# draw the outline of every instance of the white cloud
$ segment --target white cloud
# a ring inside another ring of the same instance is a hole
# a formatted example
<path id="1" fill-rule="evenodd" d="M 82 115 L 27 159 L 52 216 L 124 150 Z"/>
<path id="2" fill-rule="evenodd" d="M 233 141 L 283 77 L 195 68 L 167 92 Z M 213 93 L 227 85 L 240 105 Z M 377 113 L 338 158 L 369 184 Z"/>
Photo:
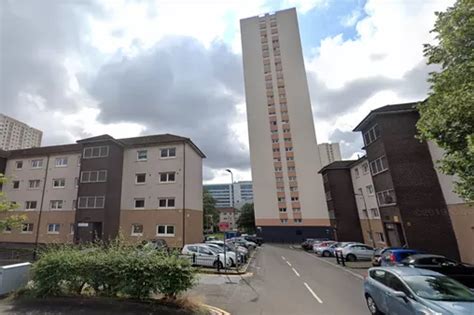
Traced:
<path id="1" fill-rule="evenodd" d="M 354 9 L 351 13 L 341 18 L 341 24 L 346 27 L 351 27 L 355 25 L 361 16 L 361 13 L 359 9 Z"/>

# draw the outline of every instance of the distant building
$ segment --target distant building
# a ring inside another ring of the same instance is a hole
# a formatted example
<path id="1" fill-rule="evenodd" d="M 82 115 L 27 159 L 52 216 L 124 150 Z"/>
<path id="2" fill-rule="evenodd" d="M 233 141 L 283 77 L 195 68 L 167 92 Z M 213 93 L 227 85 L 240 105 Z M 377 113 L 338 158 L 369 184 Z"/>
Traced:
<path id="1" fill-rule="evenodd" d="M 323 174 L 323 180 L 326 198 L 331 224 L 335 232 L 335 237 L 337 241 L 345 241 L 364 242 L 358 211 L 354 194 L 351 176 L 351 165 L 356 161 L 350 160 L 336 161 L 322 168 L 319 173 Z"/>
<path id="2" fill-rule="evenodd" d="M 232 184 L 210 184 L 204 185 L 204 187 L 216 201 L 216 208 L 231 208 L 233 204 L 235 208 L 240 209 L 244 204 L 253 202 L 253 185 L 251 181 L 242 181 L 233 183 L 233 196 L 232 193 Z"/>
<path id="3" fill-rule="evenodd" d="M 243 19 L 240 21 L 245 88 L 249 136 L 249 143 L 254 195 L 255 219 L 258 233 L 269 242 L 299 242 L 308 237 L 332 237 L 321 175 L 316 173 L 322 166 L 318 152 L 312 111 L 296 12 L 295 8 Z"/>
<path id="4" fill-rule="evenodd" d="M 458 234 L 457 239 L 443 193 L 428 145 L 415 137 L 417 133 L 416 124 L 419 118 L 419 114 L 416 108 L 416 103 L 409 103 L 384 106 L 371 111 L 357 126 L 354 130 L 362 133 L 375 191 L 375 195 L 379 206 L 380 215 L 387 238 L 388 246 L 407 246 L 427 252 L 444 255 L 454 259 L 459 259 L 458 242 L 472 250 L 473 229 Z M 468 220 L 469 216 L 459 216 L 454 220 L 462 226 L 461 220 Z"/>
<path id="5" fill-rule="evenodd" d="M 4 173 L 11 181 L 3 185 L 2 190 L 19 208 L 9 214 L 26 215 L 26 220 L 20 228 L 6 228 L 0 232 L 0 244 L 25 247 L 33 246 L 37 238 L 40 243 L 80 243 L 114 238 L 121 233 L 127 240 L 135 242 L 164 238 L 170 247 L 181 247 L 185 244 L 202 241 L 203 232 L 202 189 L 202 160 L 205 156 L 190 139 L 170 134 L 119 139 L 106 135 L 79 140 L 73 144 L 60 145 L 8 151 L 0 151 L 0 173 Z"/>
<path id="6" fill-rule="evenodd" d="M 5 150 L 12 150 L 32 148 L 41 146 L 42 135 L 42 131 L 31 127 L 24 123 L 8 116 L 0 114 L 0 149 Z"/>
<path id="7" fill-rule="evenodd" d="M 320 143 L 322 144 L 318 144 L 318 150 L 321 162 L 321 166 L 323 167 L 335 161 L 339 161 L 342 159 L 341 156 L 340 148 L 339 143 Z"/>
<path id="8" fill-rule="evenodd" d="M 236 214 L 236 209 L 230 207 L 228 208 L 220 208 L 218 209 L 219 213 L 219 221 L 218 226 L 220 231 L 229 231 L 237 229 L 237 220 L 238 216 Z"/>

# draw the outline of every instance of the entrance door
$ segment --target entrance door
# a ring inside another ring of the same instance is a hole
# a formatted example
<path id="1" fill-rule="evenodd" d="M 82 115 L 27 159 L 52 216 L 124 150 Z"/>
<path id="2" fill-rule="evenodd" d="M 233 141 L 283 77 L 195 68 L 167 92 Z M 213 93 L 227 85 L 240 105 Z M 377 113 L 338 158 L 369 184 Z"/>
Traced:
<path id="1" fill-rule="evenodd" d="M 78 233 L 77 239 L 79 243 L 87 243 L 96 241 L 101 239 L 102 237 L 102 222 L 79 222 L 77 225 L 77 235 Z"/>
<path id="2" fill-rule="evenodd" d="M 401 239 L 399 233 L 399 229 L 397 228 L 397 224 L 391 223 L 385 223 L 385 227 L 387 234 L 389 243 L 388 245 L 392 247 L 400 247 L 402 246 Z"/>

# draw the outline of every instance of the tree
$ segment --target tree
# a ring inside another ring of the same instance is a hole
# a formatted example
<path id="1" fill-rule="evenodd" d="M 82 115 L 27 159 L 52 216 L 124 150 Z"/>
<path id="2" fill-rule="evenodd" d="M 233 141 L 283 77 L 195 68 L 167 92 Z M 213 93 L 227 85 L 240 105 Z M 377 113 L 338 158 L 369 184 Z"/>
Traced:
<path id="1" fill-rule="evenodd" d="M 474 40 L 474 0 L 459 0 L 444 12 L 436 12 L 437 20 L 431 32 L 436 33 L 437 44 L 433 45 L 429 44 L 424 44 L 424 52 L 428 64 L 436 64 L 440 66 L 440 71 L 430 73 L 431 90 L 428 99 L 418 106 L 421 117 L 417 125 L 422 140 L 431 140 L 445 150 L 445 154 L 439 165 L 441 170 L 447 175 L 457 175 L 456 192 L 467 201 L 474 201 Z"/>
<path id="2" fill-rule="evenodd" d="M 204 227 L 205 230 L 210 230 L 214 231 L 216 226 L 219 222 L 219 214 L 215 206 L 216 202 L 214 198 L 212 196 L 205 188 L 203 192 L 203 193 Z"/>
<path id="3" fill-rule="evenodd" d="M 243 205 L 241 209 L 241 213 L 237 221 L 237 223 L 238 227 L 248 233 L 254 233 L 256 229 L 255 224 L 254 204 L 252 203 L 248 203 Z"/>
<path id="4" fill-rule="evenodd" d="M 7 227 L 11 228 L 15 228 L 20 226 L 23 221 L 27 219 L 25 215 L 9 215 L 8 212 L 12 211 L 17 208 L 17 205 L 6 199 L 4 192 L 0 191 L 0 230 L 2 231 Z M 6 183 L 7 181 L 6 177 L 0 173 L 0 187 Z"/>

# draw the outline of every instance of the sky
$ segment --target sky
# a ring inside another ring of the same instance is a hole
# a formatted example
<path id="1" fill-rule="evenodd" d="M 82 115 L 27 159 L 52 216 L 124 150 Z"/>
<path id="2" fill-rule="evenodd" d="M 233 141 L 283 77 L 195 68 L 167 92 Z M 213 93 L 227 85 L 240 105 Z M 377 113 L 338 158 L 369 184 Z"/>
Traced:
<path id="1" fill-rule="evenodd" d="M 429 92 L 428 73 L 437 69 L 426 66 L 422 44 L 434 41 L 432 30 L 435 20 L 434 11 L 443 11 L 454 2 L 450 0 L 258 0 L 154 0 L 116 0 L 110 1 L 88 0 L 2 0 L 0 4 L 0 111 L 43 131 L 43 146 L 70 143 L 78 139 L 107 133 L 116 138 L 165 133 L 189 137 L 208 156 L 204 161 L 204 182 L 209 183 L 230 182 L 226 168 L 234 170 L 234 180 L 251 180 L 239 24 L 240 19 L 296 6 L 318 143 L 339 141 L 343 158 L 354 158 L 363 153 L 361 135 L 351 131 L 371 110 L 384 105 L 423 100 Z"/>

